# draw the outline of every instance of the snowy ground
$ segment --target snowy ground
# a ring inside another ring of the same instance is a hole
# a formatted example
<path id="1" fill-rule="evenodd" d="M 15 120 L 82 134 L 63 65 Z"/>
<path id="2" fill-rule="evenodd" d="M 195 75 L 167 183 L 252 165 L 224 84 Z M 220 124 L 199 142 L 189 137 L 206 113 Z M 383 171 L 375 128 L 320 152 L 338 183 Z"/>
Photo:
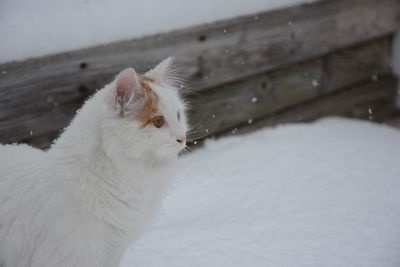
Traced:
<path id="1" fill-rule="evenodd" d="M 200 149 L 180 160 L 180 169 L 166 198 L 161 214 L 152 228 L 129 250 L 121 266 L 157 267 L 162 266 L 186 267 L 190 266 L 225 267 L 237 266 L 312 267 L 322 266 L 343 267 L 377 267 L 400 267 L 400 130 L 365 122 L 334 118 L 322 120 L 312 124 L 296 124 L 267 129 L 245 136 L 238 136 L 208 142 L 205 148 Z"/>

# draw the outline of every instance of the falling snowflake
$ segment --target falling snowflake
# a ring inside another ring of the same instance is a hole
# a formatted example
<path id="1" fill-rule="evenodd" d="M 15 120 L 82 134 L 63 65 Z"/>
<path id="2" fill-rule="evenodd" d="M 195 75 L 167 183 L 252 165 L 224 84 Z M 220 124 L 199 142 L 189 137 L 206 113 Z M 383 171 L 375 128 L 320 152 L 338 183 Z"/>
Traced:
<path id="1" fill-rule="evenodd" d="M 373 112 L 372 108 L 368 108 L 368 119 L 371 120 L 373 119 Z"/>
<path id="2" fill-rule="evenodd" d="M 251 101 L 252 103 L 256 103 L 258 100 L 258 98 L 256 97 L 252 97 Z"/>

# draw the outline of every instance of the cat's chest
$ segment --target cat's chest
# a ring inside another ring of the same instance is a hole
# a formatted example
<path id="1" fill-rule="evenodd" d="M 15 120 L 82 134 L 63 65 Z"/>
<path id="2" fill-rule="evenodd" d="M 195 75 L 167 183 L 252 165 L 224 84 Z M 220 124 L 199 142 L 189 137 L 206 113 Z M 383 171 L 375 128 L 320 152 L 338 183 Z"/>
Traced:
<path id="1" fill-rule="evenodd" d="M 131 225 L 145 221 L 155 213 L 162 197 L 165 184 L 165 178 L 159 173 L 147 173 L 142 176 L 137 176 L 137 172 L 133 174 L 128 174 L 120 177 L 120 182 L 114 187 L 109 187 L 103 195 L 105 197 L 100 205 L 104 213 L 103 216 L 104 220 L 112 224 L 120 224 L 120 227 L 128 227 Z"/>

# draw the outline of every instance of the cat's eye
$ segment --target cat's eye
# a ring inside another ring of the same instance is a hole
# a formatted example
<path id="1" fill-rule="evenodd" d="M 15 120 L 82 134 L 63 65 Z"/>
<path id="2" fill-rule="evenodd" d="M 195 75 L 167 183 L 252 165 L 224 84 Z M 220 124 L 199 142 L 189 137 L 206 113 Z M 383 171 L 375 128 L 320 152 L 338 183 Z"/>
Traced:
<path id="1" fill-rule="evenodd" d="M 153 117 L 151 121 L 153 125 L 157 128 L 161 128 L 164 125 L 165 121 L 164 117 L 160 115 L 158 116 Z"/>
<path id="2" fill-rule="evenodd" d="M 177 120 L 180 121 L 180 112 L 178 110 L 177 115 Z"/>

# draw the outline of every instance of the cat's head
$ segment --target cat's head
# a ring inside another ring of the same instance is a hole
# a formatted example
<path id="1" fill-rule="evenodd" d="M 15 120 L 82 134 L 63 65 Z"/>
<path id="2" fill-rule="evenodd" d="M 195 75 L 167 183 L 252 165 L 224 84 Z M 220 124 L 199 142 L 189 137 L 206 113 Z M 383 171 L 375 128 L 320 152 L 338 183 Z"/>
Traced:
<path id="1" fill-rule="evenodd" d="M 133 68 L 128 68 L 120 72 L 112 83 L 106 87 L 106 106 L 108 115 L 103 124 L 103 141 L 107 152 L 117 157 L 130 160 L 141 159 L 157 162 L 164 161 L 176 157 L 178 153 L 186 147 L 186 135 L 187 127 L 185 105 L 180 94 L 178 85 L 180 81 L 172 65 L 172 58 L 167 58 L 153 69 L 142 75 L 137 74 Z"/>

